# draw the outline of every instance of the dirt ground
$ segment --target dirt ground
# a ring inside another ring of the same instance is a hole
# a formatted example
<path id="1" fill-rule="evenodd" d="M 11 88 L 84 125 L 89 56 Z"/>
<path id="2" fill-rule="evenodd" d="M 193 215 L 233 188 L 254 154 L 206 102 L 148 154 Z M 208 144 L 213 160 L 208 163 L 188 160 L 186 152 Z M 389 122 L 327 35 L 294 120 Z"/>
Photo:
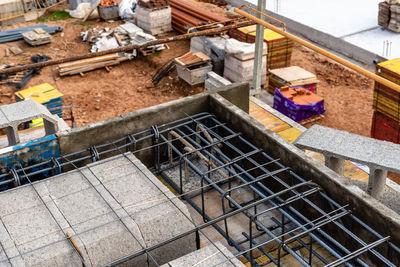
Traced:
<path id="1" fill-rule="evenodd" d="M 120 115 L 136 110 L 201 92 L 202 86 L 192 87 L 177 78 L 176 71 L 164 79 L 156 86 L 151 85 L 151 77 L 157 69 L 170 59 L 189 50 L 189 41 L 169 43 L 170 49 L 154 55 L 146 57 L 140 56 L 135 59 L 116 66 L 109 72 L 103 69 L 86 73 L 83 78 L 78 75 L 65 77 L 58 79 L 56 73 L 56 66 L 43 68 L 41 74 L 33 77 L 24 88 L 28 88 L 46 82 L 50 83 L 64 94 L 64 105 L 72 105 L 75 118 L 78 126 Z M 372 81 L 349 70 L 320 55 L 300 46 L 295 46 L 292 58 L 292 65 L 297 65 L 316 74 L 320 82 L 318 86 L 318 94 L 324 98 L 326 108 L 325 119 L 315 122 L 324 125 L 366 136 L 370 134 L 372 111 L 373 83 Z M 63 34 L 59 33 L 52 36 L 53 40 L 51 44 L 37 47 L 31 47 L 22 40 L 10 43 L 0 44 L 0 64 L 13 63 L 29 63 L 31 56 L 37 54 L 45 54 L 53 58 L 60 58 L 88 53 L 90 49 L 88 44 L 81 41 L 80 33 L 92 27 L 115 27 L 123 22 L 119 21 L 110 23 L 97 20 L 82 23 L 77 19 L 69 19 L 61 21 L 47 21 L 46 25 L 61 25 L 64 29 Z M 8 104 L 15 101 L 13 96 L 14 88 L 3 84 L 0 88 L 0 104 Z M 18 44 L 25 51 L 23 55 L 4 57 L 4 48 Z M 212 4 L 190 0 L 190 2 L 221 15 L 226 14 L 224 10 Z M 36 22 L 15 24 L 2 29 L 13 28 L 36 24 Z"/>

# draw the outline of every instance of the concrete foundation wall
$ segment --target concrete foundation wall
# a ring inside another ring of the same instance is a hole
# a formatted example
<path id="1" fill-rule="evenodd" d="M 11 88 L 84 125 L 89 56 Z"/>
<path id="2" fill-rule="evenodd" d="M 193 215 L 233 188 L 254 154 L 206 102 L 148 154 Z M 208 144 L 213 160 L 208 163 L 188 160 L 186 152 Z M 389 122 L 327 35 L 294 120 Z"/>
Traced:
<path id="1" fill-rule="evenodd" d="M 340 204 L 350 204 L 354 211 L 353 213 L 384 236 L 390 235 L 393 242 L 400 245 L 400 215 L 396 213 L 368 195 L 358 187 L 347 182 L 345 177 L 341 176 L 336 173 L 307 155 L 301 150 L 286 141 L 277 134 L 267 128 L 244 112 L 243 112 L 217 94 L 210 97 L 210 108 L 213 112 L 220 120 L 225 122 L 234 130 L 242 132 L 246 139 L 251 140 L 253 144 L 265 150 L 267 153 L 275 158 L 279 158 L 281 163 L 291 168 L 299 175 L 307 179 L 311 179 L 320 185 L 329 196 Z M 362 231 L 362 227 L 356 226 L 351 229 L 362 237 L 366 238 Z M 400 259 L 396 260 L 400 263 Z"/>
<path id="2" fill-rule="evenodd" d="M 63 155 L 88 148 L 89 146 L 103 144 L 123 137 L 135 133 L 148 129 L 153 125 L 158 125 L 186 117 L 186 114 L 192 115 L 197 113 L 210 111 L 208 105 L 209 101 L 208 99 L 210 92 L 195 95 L 136 111 L 123 115 L 72 129 L 72 130 L 57 134 L 59 141 L 61 155 Z M 212 93 L 218 92 L 224 97 L 248 113 L 249 107 L 249 87 L 247 83 L 242 83 L 238 84 L 233 84 L 220 88 Z M 149 149 L 137 155 L 145 164 L 149 166 L 153 165 L 152 150 Z M 143 146 L 150 146 L 151 139 L 147 143 L 143 142 Z"/>

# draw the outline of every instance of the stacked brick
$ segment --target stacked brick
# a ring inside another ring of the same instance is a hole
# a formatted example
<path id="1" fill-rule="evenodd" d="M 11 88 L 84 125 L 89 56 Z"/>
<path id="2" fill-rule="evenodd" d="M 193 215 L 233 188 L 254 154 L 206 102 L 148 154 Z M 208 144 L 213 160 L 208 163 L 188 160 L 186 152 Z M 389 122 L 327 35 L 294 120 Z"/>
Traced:
<path id="1" fill-rule="evenodd" d="M 267 45 L 268 49 L 267 60 L 267 70 L 288 67 L 290 64 L 293 46 L 293 42 L 287 38 L 269 29 L 264 29 L 264 41 Z M 230 35 L 231 37 L 243 42 L 254 43 L 256 35 L 256 25 L 245 27 L 237 29 L 230 30 Z"/>
<path id="2" fill-rule="evenodd" d="M 157 35 L 163 33 L 168 32 L 172 30 L 171 21 L 171 10 L 168 0 L 139 0 L 138 7 L 136 11 L 136 15 L 137 25 L 145 31 L 153 35 Z"/>
<path id="3" fill-rule="evenodd" d="M 396 32 L 400 32 L 400 0 L 386 0 L 386 1 L 379 3 L 378 25 L 384 28 L 386 28 L 392 31 Z"/>
<path id="4" fill-rule="evenodd" d="M 389 141 L 396 143 L 400 143 L 400 93 L 382 84 L 375 81 L 373 106 L 374 112 L 371 130 L 371 137 L 382 140 Z M 391 60 L 380 63 L 377 66 L 376 72 L 378 75 L 395 83 L 400 84 L 400 58 Z"/>

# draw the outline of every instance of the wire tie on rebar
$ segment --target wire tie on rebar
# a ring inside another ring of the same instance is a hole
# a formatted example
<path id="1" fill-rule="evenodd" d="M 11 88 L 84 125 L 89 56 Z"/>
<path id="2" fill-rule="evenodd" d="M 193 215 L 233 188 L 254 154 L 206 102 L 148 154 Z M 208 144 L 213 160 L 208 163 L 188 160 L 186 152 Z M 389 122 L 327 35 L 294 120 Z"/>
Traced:
<path id="1" fill-rule="evenodd" d="M 156 125 L 152 125 L 154 126 L 151 126 L 152 133 L 154 134 L 154 138 L 156 142 L 157 145 L 158 143 L 158 142 L 160 135 L 158 128 Z"/>
<path id="2" fill-rule="evenodd" d="M 89 147 L 89 151 L 92 157 L 96 159 L 97 160 L 99 160 L 100 157 L 98 152 L 95 146 L 93 145 Z"/>
<path id="3" fill-rule="evenodd" d="M 133 151 L 136 151 L 137 140 L 136 139 L 133 135 L 134 134 L 129 134 L 128 136 L 127 134 L 128 142 L 132 144 L 133 144 L 134 148 Z"/>
<path id="4" fill-rule="evenodd" d="M 59 169 L 58 170 L 60 174 L 62 172 L 60 163 L 58 161 L 55 157 L 51 157 L 51 161 L 53 164 L 53 168 Z"/>
<path id="5" fill-rule="evenodd" d="M 13 167 L 12 169 L 11 167 L 10 172 L 14 179 L 14 183 L 13 181 L 15 187 L 19 186 L 21 185 L 20 178 L 17 172 Z"/>

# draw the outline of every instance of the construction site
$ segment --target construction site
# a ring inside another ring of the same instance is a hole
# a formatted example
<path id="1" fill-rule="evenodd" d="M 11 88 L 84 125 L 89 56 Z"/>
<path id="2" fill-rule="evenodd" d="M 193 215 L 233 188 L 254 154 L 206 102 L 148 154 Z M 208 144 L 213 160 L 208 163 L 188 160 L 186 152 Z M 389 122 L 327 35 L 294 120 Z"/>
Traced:
<path id="1" fill-rule="evenodd" d="M 0 201 L 0 266 L 160 266 L 165 267 L 256 266 L 400 266 L 400 0 L 353 1 L 232 0 L 0 0 Z"/>

